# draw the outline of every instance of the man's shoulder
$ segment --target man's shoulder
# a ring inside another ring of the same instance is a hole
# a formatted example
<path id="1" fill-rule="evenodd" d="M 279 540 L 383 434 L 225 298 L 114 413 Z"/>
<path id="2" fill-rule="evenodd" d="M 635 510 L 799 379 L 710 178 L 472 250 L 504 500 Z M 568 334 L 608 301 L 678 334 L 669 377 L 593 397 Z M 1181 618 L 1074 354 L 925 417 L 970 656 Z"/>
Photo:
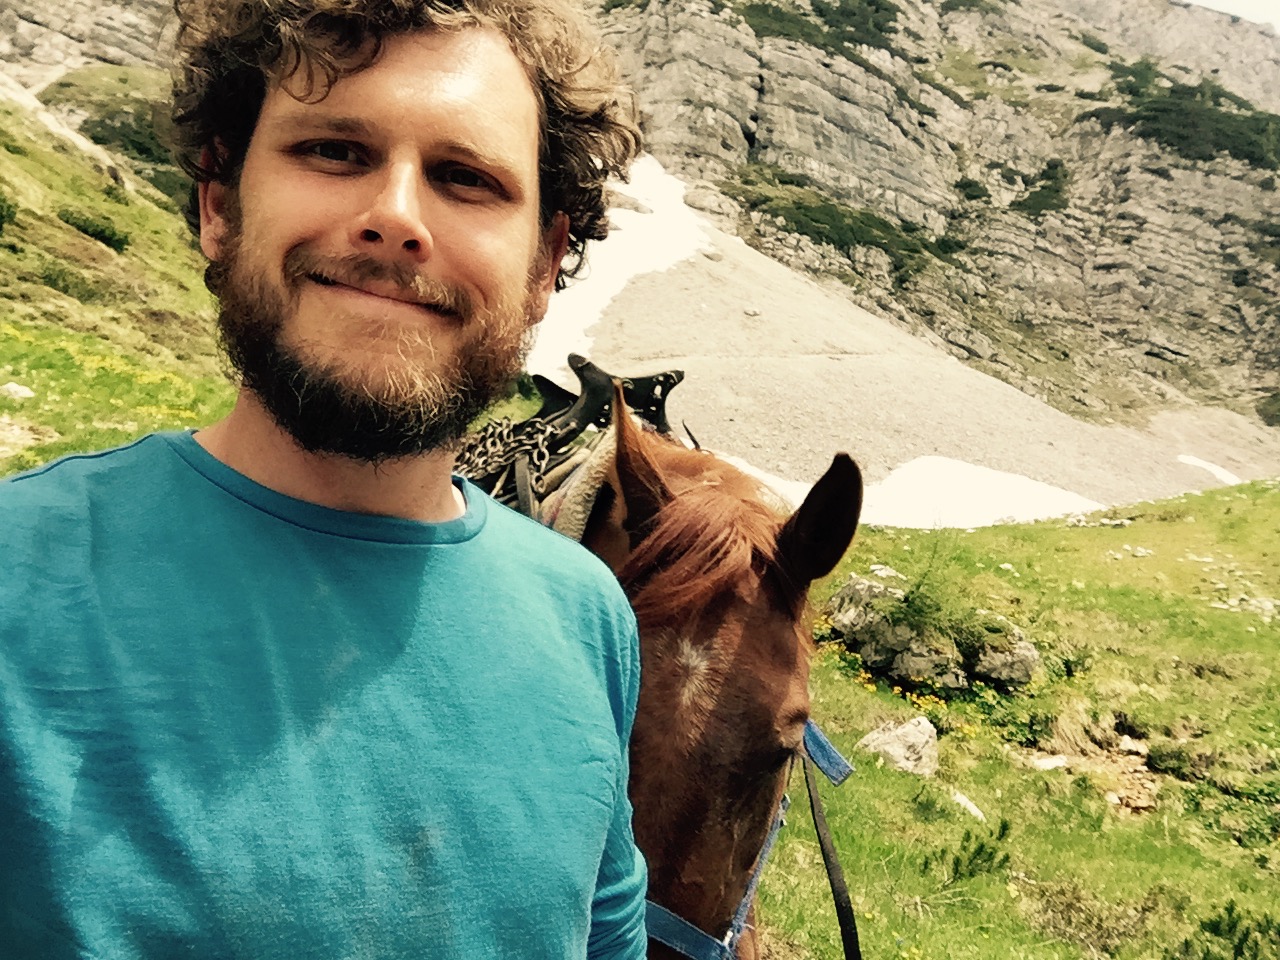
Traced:
<path id="1" fill-rule="evenodd" d="M 615 576 L 608 566 L 581 544 L 511 508 L 490 499 L 488 505 L 489 519 L 505 550 L 536 576 L 551 578 L 565 585 L 596 593 L 612 602 L 627 604 Z"/>
<path id="2" fill-rule="evenodd" d="M 54 513 L 74 513 L 87 509 L 97 497 L 127 492 L 133 496 L 138 496 L 163 444 L 161 435 L 152 434 L 122 446 L 93 452 L 70 454 L 38 467 L 0 480 L 0 529 L 12 529 L 23 521 L 30 523 Z"/>

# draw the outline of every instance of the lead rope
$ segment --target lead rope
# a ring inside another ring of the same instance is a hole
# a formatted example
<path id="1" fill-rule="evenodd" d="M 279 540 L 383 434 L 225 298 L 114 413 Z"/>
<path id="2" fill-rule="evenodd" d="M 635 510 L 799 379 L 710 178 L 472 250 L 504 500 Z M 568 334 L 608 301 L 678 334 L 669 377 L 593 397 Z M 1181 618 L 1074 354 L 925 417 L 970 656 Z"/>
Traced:
<path id="1" fill-rule="evenodd" d="M 848 890 L 825 816 L 813 771 L 814 763 L 807 754 L 802 757 L 807 791 L 812 815 L 835 906 L 842 943 L 846 960 L 862 960 L 855 918 Z"/>

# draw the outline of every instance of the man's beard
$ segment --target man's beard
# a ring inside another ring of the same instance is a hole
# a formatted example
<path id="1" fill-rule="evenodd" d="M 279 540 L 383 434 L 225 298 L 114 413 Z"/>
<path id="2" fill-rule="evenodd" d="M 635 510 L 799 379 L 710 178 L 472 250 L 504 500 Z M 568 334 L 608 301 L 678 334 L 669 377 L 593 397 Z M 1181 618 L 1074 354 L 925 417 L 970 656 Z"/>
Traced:
<path id="1" fill-rule="evenodd" d="M 523 300 L 490 310 L 478 310 L 464 292 L 417 275 L 410 269 L 360 255 L 328 260 L 296 247 L 285 256 L 283 290 L 248 265 L 238 234 L 227 246 L 223 260 L 213 266 L 213 284 L 220 300 L 219 335 L 225 354 L 244 385 L 303 450 L 375 464 L 432 451 L 454 449 L 477 416 L 507 391 L 522 367 L 530 339 L 533 274 L 526 283 Z M 337 363 L 312 359 L 285 342 L 286 320 L 298 307 L 301 289 L 317 275 L 354 284 L 374 280 L 390 283 L 437 308 L 435 321 L 424 309 L 423 324 L 439 323 L 442 314 L 463 334 L 455 356 L 437 357 L 431 352 L 430 331 L 402 331 L 399 365 L 389 365 L 375 381 Z M 425 346 L 429 359 L 425 365 L 420 359 Z"/>

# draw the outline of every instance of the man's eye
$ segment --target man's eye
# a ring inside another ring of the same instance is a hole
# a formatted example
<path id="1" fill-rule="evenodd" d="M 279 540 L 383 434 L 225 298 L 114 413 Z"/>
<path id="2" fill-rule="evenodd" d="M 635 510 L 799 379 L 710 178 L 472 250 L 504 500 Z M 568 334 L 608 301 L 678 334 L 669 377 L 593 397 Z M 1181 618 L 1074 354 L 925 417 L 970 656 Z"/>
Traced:
<path id="1" fill-rule="evenodd" d="M 463 166 L 448 166 L 441 171 L 440 175 L 442 180 L 452 186 L 476 190 L 493 189 L 493 182 L 485 175 L 471 168 Z"/>
<path id="2" fill-rule="evenodd" d="M 358 162 L 360 157 L 351 145 L 342 142 L 324 141 L 309 145 L 306 149 L 306 153 L 323 160 L 345 164 Z"/>

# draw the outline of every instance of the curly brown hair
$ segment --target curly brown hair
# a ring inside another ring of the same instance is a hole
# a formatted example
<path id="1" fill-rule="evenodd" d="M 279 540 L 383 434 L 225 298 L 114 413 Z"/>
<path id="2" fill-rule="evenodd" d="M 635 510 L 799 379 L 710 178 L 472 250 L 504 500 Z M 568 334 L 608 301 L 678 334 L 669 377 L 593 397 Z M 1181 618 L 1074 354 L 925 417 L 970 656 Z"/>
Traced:
<path id="1" fill-rule="evenodd" d="M 177 163 L 197 182 L 236 182 L 269 85 L 297 75 L 310 78 L 307 99 L 322 99 L 337 80 L 374 63 L 387 37 L 427 29 L 496 28 L 504 35 L 529 76 L 540 106 L 542 138 L 539 150 L 540 214 L 544 229 L 560 211 L 569 221 L 569 249 L 557 278 L 557 290 L 581 269 L 586 242 L 606 237 L 608 230 L 605 184 L 610 177 L 623 177 L 642 147 L 634 95 L 621 81 L 613 52 L 602 44 L 573 0 L 173 0 L 179 23 L 174 80 L 173 130 Z M 198 233 L 199 215 L 194 195 L 185 212 L 188 224 Z"/>

